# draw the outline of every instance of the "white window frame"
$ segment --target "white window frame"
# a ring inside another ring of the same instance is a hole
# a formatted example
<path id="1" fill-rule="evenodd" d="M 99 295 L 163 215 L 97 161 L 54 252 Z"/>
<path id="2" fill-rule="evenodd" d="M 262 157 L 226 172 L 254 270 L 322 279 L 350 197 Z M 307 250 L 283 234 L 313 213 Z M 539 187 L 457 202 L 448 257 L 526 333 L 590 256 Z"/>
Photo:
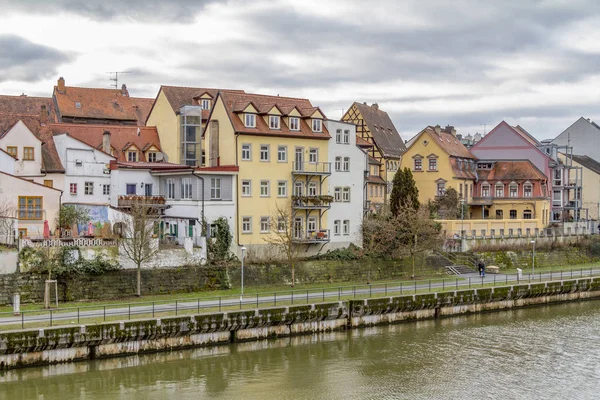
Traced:
<path id="1" fill-rule="evenodd" d="M 182 178 L 181 181 L 181 199 L 186 200 L 191 200 L 193 197 L 193 188 L 191 178 Z"/>
<path id="2" fill-rule="evenodd" d="M 287 146 L 280 146 L 282 145 L 278 146 L 278 162 L 287 162 Z"/>
<path id="3" fill-rule="evenodd" d="M 157 162 L 157 152 L 152 151 L 147 153 L 147 158 L 148 162 Z"/>
<path id="4" fill-rule="evenodd" d="M 336 143 L 340 144 L 341 142 L 342 144 L 342 129 L 337 129 L 336 132 Z"/>
<path id="5" fill-rule="evenodd" d="M 175 181 L 176 180 L 168 178 L 170 179 L 167 179 L 167 199 L 172 200 L 176 199 L 175 198 Z"/>
<path id="6" fill-rule="evenodd" d="M 260 146 L 260 161 L 263 162 L 269 162 L 270 160 L 270 145 L 266 145 L 262 144 Z"/>
<path id="7" fill-rule="evenodd" d="M 296 196 L 302 196 L 304 192 L 304 188 L 302 182 L 295 182 L 294 185 L 294 190 L 293 194 Z"/>
<path id="8" fill-rule="evenodd" d="M 533 191 L 533 184 L 529 183 L 525 183 L 523 186 L 523 197 L 532 197 Z"/>
<path id="9" fill-rule="evenodd" d="M 518 197 L 518 192 L 519 188 L 518 184 L 509 184 L 509 197 L 516 198 L 514 197 Z M 512 189 L 515 189 L 514 194 L 513 196 L 513 193 Z"/>
<path id="10" fill-rule="evenodd" d="M 138 153 L 139 155 L 139 152 L 135 150 L 128 150 L 127 153 L 127 158 L 128 162 L 138 162 L 139 158 Z M 132 156 L 133 154 L 133 158 Z"/>
<path id="11" fill-rule="evenodd" d="M 350 234 L 350 220 L 343 220 L 342 225 L 342 234 L 347 236 L 348 235 Z"/>
<path id="12" fill-rule="evenodd" d="M 490 185 L 488 184 L 482 184 L 481 189 L 481 197 L 490 197 Z M 486 193 L 487 191 L 487 195 Z"/>
<path id="13" fill-rule="evenodd" d="M 242 149 L 241 160 L 244 161 L 251 161 L 252 159 L 252 144 L 247 143 L 243 143 L 242 145 Z"/>
<path id="14" fill-rule="evenodd" d="M 350 139 L 349 141 L 350 134 L 350 130 L 344 130 L 343 139 L 343 144 L 350 144 Z"/>
<path id="15" fill-rule="evenodd" d="M 287 181 L 283 180 L 285 181 L 278 181 L 278 197 L 287 197 Z"/>
<path id="16" fill-rule="evenodd" d="M 210 99 L 201 99 L 201 109 L 204 110 L 209 110 L 210 108 L 210 103 L 211 103 Z"/>
<path id="17" fill-rule="evenodd" d="M 422 158 L 419 157 L 414 159 L 414 171 L 421 171 L 423 170 L 422 165 Z"/>
<path id="18" fill-rule="evenodd" d="M 341 156 L 337 156 L 336 158 L 335 156 L 335 161 L 334 168 L 335 166 L 335 171 L 341 171 L 342 158 Z"/>
<path id="19" fill-rule="evenodd" d="M 504 184 L 500 183 L 496 183 L 494 186 L 495 191 L 494 192 L 494 197 L 504 198 Z"/>
<path id="20" fill-rule="evenodd" d="M 274 115 L 269 115 L 269 128 L 275 130 L 279 130 L 281 125 L 280 124 L 280 116 Z"/>
<path id="21" fill-rule="evenodd" d="M 300 129 L 300 121 L 298 117 L 290 117 L 289 120 L 289 127 L 290 131 L 299 131 Z"/>
<path id="22" fill-rule="evenodd" d="M 252 217 L 250 216 L 243 216 L 242 219 L 242 233 L 252 233 Z"/>
<path id="23" fill-rule="evenodd" d="M 334 223 L 334 235 L 340 235 L 341 220 L 335 220 Z"/>
<path id="24" fill-rule="evenodd" d="M 103 195 L 110 195 L 110 184 L 104 184 L 102 185 L 103 189 Z"/>
<path id="25" fill-rule="evenodd" d="M 246 128 L 256 128 L 256 115 L 252 113 L 245 113 L 244 116 L 244 123 Z"/>
<path id="26" fill-rule="evenodd" d="M 260 197 L 270 197 L 270 181 L 268 180 L 261 180 L 260 183 Z M 266 189 L 266 192 L 263 190 Z"/>
<path id="27" fill-rule="evenodd" d="M 350 202 L 350 187 L 343 187 L 342 190 L 342 202 Z"/>
<path id="28" fill-rule="evenodd" d="M 211 183 L 210 181 L 211 186 L 211 190 L 210 195 L 211 200 L 220 200 L 222 199 L 221 194 L 221 178 L 211 178 Z"/>
<path id="29" fill-rule="evenodd" d="M 307 220 L 307 231 L 309 234 L 316 233 L 317 229 L 317 218 L 315 217 L 308 217 Z"/>
<path id="30" fill-rule="evenodd" d="M 437 171 L 437 159 L 435 158 L 429 158 L 428 161 L 428 170 L 431 171 Z"/>
<path id="31" fill-rule="evenodd" d="M 277 222 L 277 231 L 280 232 L 285 232 L 286 230 L 286 221 L 285 217 L 279 216 Z"/>
<path id="32" fill-rule="evenodd" d="M 312 164 L 317 164 L 318 162 L 318 148 L 310 148 L 309 151 L 309 163 Z"/>
<path id="33" fill-rule="evenodd" d="M 442 196 L 445 194 L 446 188 L 446 182 L 436 182 L 436 192 L 438 196 Z"/>
<path id="34" fill-rule="evenodd" d="M 252 180 L 242 180 L 241 183 L 241 196 L 244 197 L 251 197 L 252 195 Z"/>
<path id="35" fill-rule="evenodd" d="M 313 118 L 315 119 L 312 119 L 312 131 L 316 133 L 321 133 L 322 131 L 322 120 L 317 118 Z"/>
<path id="36" fill-rule="evenodd" d="M 342 200 L 342 188 L 340 187 L 335 187 L 334 190 L 334 201 L 337 202 L 341 202 Z M 371 196 L 372 194 L 372 186 L 371 188 Z"/>
<path id="37" fill-rule="evenodd" d="M 342 171 L 347 172 L 349 172 L 350 168 L 350 157 L 345 157 L 343 158 Z"/>
<path id="38" fill-rule="evenodd" d="M 270 217 L 268 216 L 261 216 L 260 223 L 260 233 L 269 233 L 270 231 Z"/>
<path id="39" fill-rule="evenodd" d="M 318 191 L 317 184 L 316 182 L 309 182 L 307 189 L 307 195 L 310 196 L 316 196 L 318 195 Z"/>
<path id="40" fill-rule="evenodd" d="M 94 193 L 94 183 L 89 181 L 85 181 L 87 182 L 84 182 L 84 194 L 87 195 L 93 195 Z"/>

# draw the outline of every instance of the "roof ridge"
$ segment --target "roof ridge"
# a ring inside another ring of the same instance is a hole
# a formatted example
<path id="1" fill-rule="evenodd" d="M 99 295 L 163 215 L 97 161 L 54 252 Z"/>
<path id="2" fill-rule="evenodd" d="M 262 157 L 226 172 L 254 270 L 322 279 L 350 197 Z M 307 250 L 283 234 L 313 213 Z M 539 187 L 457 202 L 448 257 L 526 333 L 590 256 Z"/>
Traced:
<path id="1" fill-rule="evenodd" d="M 52 100 L 52 97 L 31 96 L 27 95 L 8 95 L 0 94 L 0 97 L 10 97 L 28 99 L 41 99 Z"/>
<path id="2" fill-rule="evenodd" d="M 234 93 L 236 94 L 251 95 L 256 96 L 271 97 L 277 99 L 277 98 L 284 99 L 303 100 L 310 102 L 310 99 L 306 98 L 293 97 L 283 96 L 279 96 L 257 93 L 253 93 L 245 92 L 245 91 L 241 93 Z M 311 107 L 319 107 L 314 105 Z"/>
<path id="3" fill-rule="evenodd" d="M 240 91 L 246 93 L 243 89 L 229 89 L 215 88 L 201 87 L 181 86 L 165 85 L 161 85 L 162 88 L 174 88 L 185 89 L 206 90 L 229 91 Z"/>
<path id="4" fill-rule="evenodd" d="M 65 89 L 71 88 L 80 89 L 100 90 L 113 91 L 118 92 L 122 92 L 122 89 L 108 88 L 98 88 L 92 87 L 74 86 L 65 86 Z M 57 86 L 53 86 L 56 88 L 57 88 Z"/>
<path id="5" fill-rule="evenodd" d="M 141 128 L 156 129 L 156 126 L 136 125 L 119 125 L 103 124 L 71 123 L 57 123 L 55 122 L 47 124 L 47 126 L 65 126 L 88 127 L 109 127 L 121 129 L 122 128 Z"/>

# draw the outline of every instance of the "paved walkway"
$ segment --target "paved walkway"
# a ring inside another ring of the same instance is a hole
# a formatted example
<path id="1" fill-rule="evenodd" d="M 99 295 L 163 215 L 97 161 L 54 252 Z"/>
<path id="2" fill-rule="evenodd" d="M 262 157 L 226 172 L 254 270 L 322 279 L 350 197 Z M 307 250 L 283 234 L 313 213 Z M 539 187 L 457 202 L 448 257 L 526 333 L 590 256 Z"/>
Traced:
<path id="1" fill-rule="evenodd" d="M 18 325 L 36 322 L 51 321 L 56 325 L 63 321 L 71 323 L 79 321 L 83 323 L 87 318 L 97 318 L 122 317 L 127 320 L 143 314 L 145 316 L 167 313 L 175 315 L 185 311 L 203 312 L 209 309 L 219 309 L 233 307 L 241 309 L 294 304 L 305 304 L 311 302 L 327 302 L 352 297 L 408 294 L 424 290 L 438 291 L 455 287 L 461 289 L 489 284 L 501 286 L 508 282 L 517 280 L 516 274 L 486 274 L 485 278 L 474 273 L 446 278 L 442 281 L 433 279 L 429 281 L 406 281 L 399 283 L 383 283 L 370 286 L 366 285 L 347 286 L 336 288 L 297 290 L 272 294 L 267 293 L 248 295 L 243 298 L 231 296 L 201 300 L 161 301 L 111 305 L 105 307 L 101 305 L 90 307 L 72 308 L 53 310 L 26 311 L 19 316 L 0 315 L 0 327 L 10 325 Z M 561 272 L 549 272 L 535 275 L 535 279 L 526 274 L 519 280 L 524 283 L 561 280 Z M 600 274 L 600 270 L 587 270 L 565 271 L 562 278 L 567 279 Z"/>

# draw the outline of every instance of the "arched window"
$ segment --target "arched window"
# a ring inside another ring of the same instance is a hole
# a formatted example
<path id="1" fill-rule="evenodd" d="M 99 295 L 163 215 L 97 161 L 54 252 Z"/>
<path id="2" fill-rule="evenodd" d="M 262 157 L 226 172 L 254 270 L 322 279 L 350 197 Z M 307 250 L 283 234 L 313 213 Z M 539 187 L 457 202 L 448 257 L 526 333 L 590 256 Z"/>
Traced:
<path id="1" fill-rule="evenodd" d="M 495 184 L 495 197 L 504 197 L 504 184 L 500 182 L 499 182 Z"/>

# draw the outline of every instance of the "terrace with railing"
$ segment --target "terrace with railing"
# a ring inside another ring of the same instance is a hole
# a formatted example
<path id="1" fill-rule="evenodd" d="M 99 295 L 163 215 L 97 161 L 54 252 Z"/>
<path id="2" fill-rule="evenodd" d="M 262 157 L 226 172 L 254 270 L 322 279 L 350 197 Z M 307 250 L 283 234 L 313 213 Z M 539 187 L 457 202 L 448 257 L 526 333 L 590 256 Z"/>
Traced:
<path id="1" fill-rule="evenodd" d="M 293 162 L 293 174 L 300 175 L 331 175 L 331 162 L 304 163 L 306 162 Z"/>
<path id="2" fill-rule="evenodd" d="M 331 206 L 331 202 L 333 202 L 333 196 L 327 195 L 301 196 L 295 195 L 292 198 L 292 207 L 295 209 L 329 209 Z"/>
<path id="3" fill-rule="evenodd" d="M 309 244 L 328 243 L 330 240 L 330 229 L 323 229 L 315 232 L 310 232 L 305 235 L 300 233 L 294 236 L 293 241 L 298 244 Z"/>

